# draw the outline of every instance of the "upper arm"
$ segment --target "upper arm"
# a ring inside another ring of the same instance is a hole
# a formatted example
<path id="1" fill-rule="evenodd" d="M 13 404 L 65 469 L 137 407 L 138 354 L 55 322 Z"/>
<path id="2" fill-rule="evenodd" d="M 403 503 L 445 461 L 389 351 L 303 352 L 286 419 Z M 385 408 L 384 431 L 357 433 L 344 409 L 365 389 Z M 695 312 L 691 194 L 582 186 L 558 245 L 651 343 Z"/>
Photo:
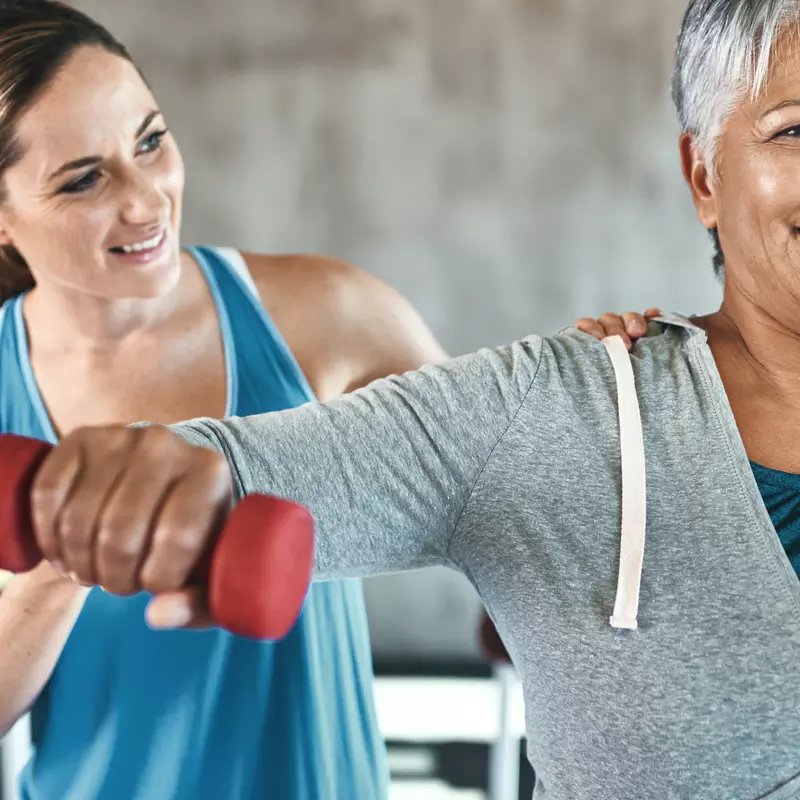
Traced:
<path id="1" fill-rule="evenodd" d="M 407 299 L 385 282 L 370 274 L 351 267 L 340 288 L 340 307 L 337 314 L 339 337 L 343 350 L 349 354 L 353 368 L 346 389 L 351 390 L 368 384 L 375 379 L 414 370 L 426 364 L 435 364 L 446 360 L 447 355 L 417 312 Z"/>
<path id="2" fill-rule="evenodd" d="M 377 378 L 413 370 L 425 364 L 442 362 L 446 354 L 417 312 L 402 295 L 380 279 L 346 262 L 319 256 L 274 256 L 243 253 L 260 294 L 262 302 L 281 332 L 318 397 L 326 399 L 365 385 Z"/>

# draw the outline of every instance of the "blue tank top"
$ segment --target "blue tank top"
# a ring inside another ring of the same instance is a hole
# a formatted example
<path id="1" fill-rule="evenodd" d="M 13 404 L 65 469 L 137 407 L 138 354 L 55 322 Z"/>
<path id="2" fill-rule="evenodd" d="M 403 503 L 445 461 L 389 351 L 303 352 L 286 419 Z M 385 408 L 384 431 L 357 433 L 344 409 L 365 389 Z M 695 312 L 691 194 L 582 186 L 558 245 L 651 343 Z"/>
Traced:
<path id="1" fill-rule="evenodd" d="M 753 462 L 751 465 L 763 500 L 787 555 L 796 573 L 800 576 L 800 476 L 767 468 Z"/>
<path id="2" fill-rule="evenodd" d="M 385 751 L 373 708 L 371 654 L 361 584 L 356 580 L 314 585 L 301 615 L 288 637 L 277 643 L 252 642 L 220 630 L 155 632 L 143 622 L 147 593 L 123 599 L 92 589 L 51 678 L 32 710 L 34 753 L 22 776 L 23 800 L 262 800 L 349 800 L 383 798 L 388 793 Z M 293 356 L 233 260 L 219 249 L 197 248 L 190 251 L 201 266 L 216 303 L 226 356 L 228 401 L 227 416 L 243 416 L 294 407 L 312 399 L 312 393 Z M 55 441 L 56 436 L 37 388 L 29 360 L 21 296 L 0 306 L 0 430 Z"/>

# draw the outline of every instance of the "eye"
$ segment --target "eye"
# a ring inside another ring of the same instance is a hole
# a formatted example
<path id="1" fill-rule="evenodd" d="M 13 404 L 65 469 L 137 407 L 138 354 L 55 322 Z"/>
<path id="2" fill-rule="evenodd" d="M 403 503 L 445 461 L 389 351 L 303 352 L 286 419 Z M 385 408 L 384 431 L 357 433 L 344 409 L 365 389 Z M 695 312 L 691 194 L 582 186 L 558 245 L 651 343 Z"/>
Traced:
<path id="1" fill-rule="evenodd" d="M 142 140 L 139 151 L 145 153 L 151 153 L 156 151 L 161 148 L 163 139 L 169 131 L 165 129 L 163 130 L 153 132 Z"/>
<path id="2" fill-rule="evenodd" d="M 790 128 L 788 128 L 778 133 L 776 137 L 777 138 L 800 139 L 800 125 L 797 125 Z"/>
<path id="3" fill-rule="evenodd" d="M 69 194 L 77 194 L 89 190 L 96 184 L 100 174 L 99 170 L 95 169 L 62 187 L 61 192 Z"/>

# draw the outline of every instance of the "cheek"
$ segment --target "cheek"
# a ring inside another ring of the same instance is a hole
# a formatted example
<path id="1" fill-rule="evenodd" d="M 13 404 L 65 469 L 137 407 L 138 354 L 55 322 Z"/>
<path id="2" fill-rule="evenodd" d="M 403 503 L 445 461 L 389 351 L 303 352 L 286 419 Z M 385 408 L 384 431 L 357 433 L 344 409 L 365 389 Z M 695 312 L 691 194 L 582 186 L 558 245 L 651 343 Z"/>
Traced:
<path id="1" fill-rule="evenodd" d="M 752 215 L 776 221 L 788 221 L 788 216 L 795 224 L 800 206 L 800 151 L 793 151 L 778 153 L 765 153 L 747 160 L 744 166 L 742 178 L 738 190 L 742 201 L 747 207 Z"/>
<path id="2" fill-rule="evenodd" d="M 94 281 L 98 272 L 103 270 L 104 235 L 109 227 L 108 213 L 90 203 L 70 203 L 18 218 L 13 238 L 15 244 L 34 272 L 38 282 L 53 281 L 74 286 L 85 286 L 89 280 Z"/>
<path id="3" fill-rule="evenodd" d="M 5 220 L 8 226 L 8 233 L 14 245 L 29 262 L 37 264 L 59 263 L 62 258 L 55 258 L 55 254 L 77 253 L 85 262 L 87 251 L 95 247 L 98 233 L 107 222 L 102 208 L 98 208 L 97 204 L 58 197 L 46 200 L 31 196 L 30 192 L 18 191 L 12 194 L 13 209 Z"/>
<path id="4" fill-rule="evenodd" d="M 26 249 L 32 252 L 48 253 L 56 249 L 60 252 L 84 253 L 96 249 L 98 240 L 102 238 L 111 223 L 109 210 L 101 205 L 88 202 L 75 202 L 50 209 L 42 213 L 20 219 L 16 237 L 19 241 L 20 249 Z"/>
<path id="5" fill-rule="evenodd" d="M 756 205 L 763 213 L 772 217 L 779 215 L 785 206 L 795 206 L 798 195 L 797 180 L 780 170 L 765 169 L 757 173 L 752 183 L 750 205 Z"/>
<path id="6" fill-rule="evenodd" d="M 164 151 L 164 184 L 168 192 L 172 197 L 175 202 L 179 202 L 183 192 L 185 180 L 185 174 L 184 163 L 180 152 L 176 146 L 172 146 Z"/>

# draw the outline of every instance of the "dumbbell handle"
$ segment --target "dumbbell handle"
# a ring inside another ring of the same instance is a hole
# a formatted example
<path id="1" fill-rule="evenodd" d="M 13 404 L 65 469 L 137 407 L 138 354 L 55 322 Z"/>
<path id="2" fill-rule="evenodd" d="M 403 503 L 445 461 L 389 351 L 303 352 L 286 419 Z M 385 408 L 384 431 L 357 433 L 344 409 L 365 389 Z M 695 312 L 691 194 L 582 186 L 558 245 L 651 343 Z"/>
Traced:
<path id="1" fill-rule="evenodd" d="M 235 634 L 257 639 L 280 639 L 288 633 L 299 615 L 308 590 L 313 565 L 314 535 L 312 515 L 303 506 L 280 498 L 263 495 L 249 495 L 240 502 L 230 515 L 213 548 L 192 573 L 191 583 L 208 586 L 210 610 L 217 624 Z M 0 568 L 13 572 L 28 571 L 41 561 L 42 556 L 34 537 L 31 516 L 31 487 L 36 473 L 52 446 L 35 439 L 0 433 Z"/>

